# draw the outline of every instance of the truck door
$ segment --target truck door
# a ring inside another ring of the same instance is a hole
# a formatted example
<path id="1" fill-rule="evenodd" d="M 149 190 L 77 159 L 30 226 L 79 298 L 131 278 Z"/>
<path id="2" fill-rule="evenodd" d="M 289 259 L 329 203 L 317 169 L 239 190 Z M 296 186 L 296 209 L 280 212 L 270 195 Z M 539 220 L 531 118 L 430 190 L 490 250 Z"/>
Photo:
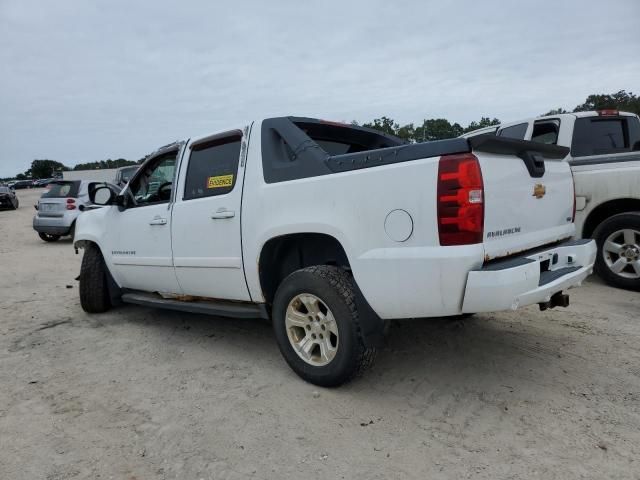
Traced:
<path id="1" fill-rule="evenodd" d="M 177 147 L 149 159 L 142 167 L 142 170 L 123 193 L 125 210 L 114 209 L 113 214 L 108 216 L 106 231 L 108 250 L 105 254 L 110 256 L 113 264 L 114 274 L 123 288 L 168 293 L 180 293 L 172 262 L 171 239 L 171 196 L 176 167 L 176 159 L 180 151 Z"/>
<path id="2" fill-rule="evenodd" d="M 182 171 L 177 200 L 173 210 L 172 236 L 174 263 L 177 278 L 184 294 L 188 295 L 244 301 L 250 300 L 244 273 L 241 243 L 241 204 L 244 170 L 241 152 L 246 150 L 246 138 L 249 130 L 245 128 L 245 133 L 239 130 L 227 132 L 190 143 L 184 157 L 188 162 Z"/>

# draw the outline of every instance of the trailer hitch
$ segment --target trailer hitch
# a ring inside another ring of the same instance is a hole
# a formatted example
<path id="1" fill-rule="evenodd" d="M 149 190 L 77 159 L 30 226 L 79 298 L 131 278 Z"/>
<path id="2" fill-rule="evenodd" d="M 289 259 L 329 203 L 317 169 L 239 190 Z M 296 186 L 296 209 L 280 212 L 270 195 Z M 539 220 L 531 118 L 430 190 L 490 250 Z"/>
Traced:
<path id="1" fill-rule="evenodd" d="M 568 307 L 570 303 L 568 294 L 564 294 L 561 292 L 557 292 L 551 297 L 549 301 L 538 303 L 539 307 L 541 311 L 551 308 L 558 307 Z"/>

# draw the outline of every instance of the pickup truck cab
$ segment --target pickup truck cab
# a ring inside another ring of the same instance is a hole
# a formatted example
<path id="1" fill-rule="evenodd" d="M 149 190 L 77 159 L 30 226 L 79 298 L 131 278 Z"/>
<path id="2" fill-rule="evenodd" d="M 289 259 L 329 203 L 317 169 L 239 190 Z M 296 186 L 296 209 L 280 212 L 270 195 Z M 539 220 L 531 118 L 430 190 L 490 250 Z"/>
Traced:
<path id="1" fill-rule="evenodd" d="M 502 137 L 526 140 L 570 148 L 570 153 L 566 158 L 573 172 L 576 194 L 576 238 L 593 238 L 597 241 L 598 253 L 595 267 L 598 274 L 610 285 L 629 289 L 640 290 L 640 120 L 637 115 L 612 109 L 605 110 L 560 114 L 528 119 L 490 127 L 467 134 L 466 138 L 489 133 Z"/>
<path id="2" fill-rule="evenodd" d="M 107 188 L 93 190 L 92 202 L 106 207 L 84 213 L 77 221 L 75 247 L 85 249 L 80 276 L 80 303 L 87 312 L 102 312 L 121 302 L 234 317 L 264 317 L 272 320 L 277 342 L 286 361 L 303 379 L 330 387 L 347 381 L 370 364 L 382 340 L 385 320 L 415 317 L 438 317 L 516 308 L 537 303 L 543 308 L 569 305 L 565 290 L 578 285 L 592 270 L 596 251 L 593 240 L 573 240 L 574 189 L 565 148 L 490 136 L 412 144 L 374 130 L 307 118 L 283 117 L 256 121 L 240 128 L 166 145 L 148 157 L 120 195 Z"/>

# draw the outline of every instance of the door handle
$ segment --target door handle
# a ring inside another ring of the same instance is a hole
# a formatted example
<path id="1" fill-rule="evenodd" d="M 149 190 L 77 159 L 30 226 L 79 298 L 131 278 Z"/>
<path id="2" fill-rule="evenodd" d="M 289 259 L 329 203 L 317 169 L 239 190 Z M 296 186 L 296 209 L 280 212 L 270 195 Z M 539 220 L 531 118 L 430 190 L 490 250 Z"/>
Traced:
<path id="1" fill-rule="evenodd" d="M 232 218 L 235 216 L 235 212 L 231 210 L 228 210 L 224 208 L 219 208 L 216 212 L 212 214 L 211 218 L 215 220 L 216 219 L 225 219 Z"/>
<path id="2" fill-rule="evenodd" d="M 167 223 L 167 219 L 158 217 L 154 217 L 149 223 L 149 225 L 166 225 Z"/>

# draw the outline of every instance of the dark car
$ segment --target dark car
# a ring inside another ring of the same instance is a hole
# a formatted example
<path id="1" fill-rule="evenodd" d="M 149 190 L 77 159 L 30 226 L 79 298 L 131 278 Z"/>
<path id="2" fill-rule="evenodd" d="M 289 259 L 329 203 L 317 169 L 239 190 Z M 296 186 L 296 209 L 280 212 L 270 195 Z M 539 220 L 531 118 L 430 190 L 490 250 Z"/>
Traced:
<path id="1" fill-rule="evenodd" d="M 9 208 L 13 210 L 17 209 L 19 206 L 19 201 L 15 193 L 11 188 L 4 186 L 0 186 L 0 208 Z"/>
<path id="2" fill-rule="evenodd" d="M 14 189 L 21 189 L 32 188 L 32 180 L 19 180 L 14 183 L 13 186 Z"/>

